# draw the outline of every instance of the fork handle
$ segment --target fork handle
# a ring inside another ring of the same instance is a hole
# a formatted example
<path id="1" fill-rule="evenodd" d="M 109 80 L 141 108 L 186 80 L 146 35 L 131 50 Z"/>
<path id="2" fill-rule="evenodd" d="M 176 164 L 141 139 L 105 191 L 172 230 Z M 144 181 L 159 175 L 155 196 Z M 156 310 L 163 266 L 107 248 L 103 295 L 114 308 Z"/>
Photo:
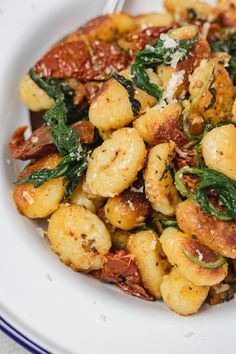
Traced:
<path id="1" fill-rule="evenodd" d="M 120 12 L 123 8 L 126 1 L 127 0 L 107 0 L 102 12 L 103 15 L 116 12 Z"/>

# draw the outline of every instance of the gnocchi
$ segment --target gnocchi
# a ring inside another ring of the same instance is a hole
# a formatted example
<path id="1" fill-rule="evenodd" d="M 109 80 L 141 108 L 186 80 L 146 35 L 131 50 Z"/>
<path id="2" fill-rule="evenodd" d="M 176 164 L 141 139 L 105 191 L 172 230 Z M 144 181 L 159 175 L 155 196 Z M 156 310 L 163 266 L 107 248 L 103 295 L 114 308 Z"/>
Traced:
<path id="1" fill-rule="evenodd" d="M 102 268 L 104 260 L 102 256 L 109 252 L 111 245 L 111 237 L 103 222 L 94 214 L 82 206 L 74 205 L 68 205 L 62 204 L 58 210 L 50 217 L 47 236 L 51 244 L 52 250 L 59 255 L 60 259 L 74 270 L 87 272 L 93 270 L 97 270 Z"/>
<path id="2" fill-rule="evenodd" d="M 135 192 L 134 191 L 126 190 L 119 195 L 113 198 L 109 198 L 105 206 L 105 214 L 110 223 L 114 226 L 123 230 L 129 230 L 143 225 L 146 218 L 149 212 L 149 203 L 146 198 L 144 194 Z"/>
<path id="3" fill-rule="evenodd" d="M 128 239 L 126 247 L 132 256 L 133 256 L 139 270 L 142 281 L 145 287 L 150 293 L 152 295 L 157 298 L 160 298 L 160 287 L 162 280 L 163 276 L 166 272 L 166 264 L 164 260 L 163 254 L 160 243 L 154 231 L 149 230 L 147 231 L 141 231 L 130 235 Z"/>
<path id="4" fill-rule="evenodd" d="M 205 300 L 207 296 L 209 291 L 209 287 L 205 286 L 199 286 L 195 285 L 189 281 L 181 274 L 180 274 L 176 268 L 173 268 L 170 274 L 164 276 L 161 285 L 161 293 L 164 303 L 172 310 L 179 314 L 184 316 L 193 314 L 198 312 L 201 306 Z"/>
<path id="5" fill-rule="evenodd" d="M 135 117 L 132 111 L 129 99 L 127 90 L 119 83 L 114 79 L 110 79 L 103 87 L 99 94 L 95 97 L 91 103 L 89 110 L 89 119 L 92 124 L 99 129 L 104 131 L 108 131 L 112 129 L 118 129 L 123 127 L 127 125 L 135 119 Z M 141 109 L 140 114 L 148 107 L 154 106 L 157 102 L 155 98 L 149 95 L 143 91 L 136 88 L 135 98 L 139 101 L 141 105 Z M 159 84 L 159 80 L 155 72 L 148 70 L 148 74 L 151 79 L 154 83 Z M 122 75 L 127 79 L 131 79 L 130 73 L 129 69 L 120 73 Z"/>
<path id="6" fill-rule="evenodd" d="M 36 112 L 44 110 L 47 110 L 53 106 L 55 102 L 53 98 L 52 98 L 32 80 L 28 74 L 22 78 L 22 79 L 19 85 L 19 87 L 20 97 L 23 103 L 32 111 Z"/>
<path id="7" fill-rule="evenodd" d="M 153 26 L 167 26 L 171 25 L 174 21 L 174 17 L 169 13 L 164 13 L 166 14 L 160 13 L 148 13 L 148 14 L 136 16 L 135 18 L 135 22 L 142 28 L 146 26 L 146 27 Z"/>
<path id="8" fill-rule="evenodd" d="M 32 183 L 27 183 L 20 185 L 16 186 L 13 191 L 13 198 L 18 209 L 21 213 L 30 218 L 44 218 L 48 216 L 57 209 L 63 197 L 66 188 L 63 176 L 55 179 L 50 180 L 39 187 L 35 188 Z M 55 154 L 54 155 L 50 155 L 29 165 L 25 168 L 21 174 L 21 178 L 25 177 L 31 173 L 43 168 L 54 168 L 58 164 L 61 159 L 59 155 Z"/>
<path id="9" fill-rule="evenodd" d="M 185 233 L 189 234 L 193 234 L 201 242 L 209 247 L 213 250 L 227 257 L 235 259 L 236 257 L 236 222 L 234 221 L 229 222 L 227 221 L 218 220 L 207 214 L 202 211 L 199 206 L 190 200 L 186 200 L 178 205 L 176 212 L 177 221 L 179 226 Z"/>
<path id="10" fill-rule="evenodd" d="M 173 183 L 173 179 L 170 172 L 171 162 L 174 156 L 174 150 L 176 145 L 174 142 L 170 142 L 157 145 L 150 150 L 146 167 L 144 173 L 145 188 L 147 197 L 151 204 L 154 210 L 170 216 L 175 214 L 175 210 L 179 200 L 178 194 L 176 188 Z"/>
<path id="11" fill-rule="evenodd" d="M 212 12 L 212 7 L 208 4 L 198 0 L 178 0 L 178 3 L 174 0 L 164 0 L 164 2 L 165 6 L 170 13 L 177 13 L 181 15 L 181 16 L 185 18 L 189 16 L 190 12 L 191 11 L 195 13 L 197 18 L 203 20 L 207 20 L 209 16 Z"/>
<path id="12" fill-rule="evenodd" d="M 106 197 L 113 197 L 119 194 L 128 187 L 135 179 L 139 170 L 143 167 L 145 161 L 146 153 L 145 144 L 134 128 L 123 128 L 113 133 L 110 139 L 106 140 L 103 144 L 94 150 L 89 162 L 86 177 L 86 182 L 90 191 L 94 194 Z"/>
<path id="13" fill-rule="evenodd" d="M 194 108 L 206 121 L 209 117 L 215 125 L 219 121 L 230 119 L 233 104 L 234 92 L 233 84 L 228 73 L 222 64 L 219 63 L 217 59 L 214 58 L 207 61 L 202 62 L 200 66 L 195 69 L 191 77 L 190 82 L 189 90 L 192 100 L 196 100 Z"/>
<path id="14" fill-rule="evenodd" d="M 211 286 L 219 283 L 226 277 L 228 268 L 226 262 L 215 268 L 208 268 L 194 261 L 186 256 L 186 252 L 192 256 L 198 261 L 199 260 L 207 264 L 211 262 L 215 262 L 219 257 L 207 247 L 194 239 L 174 228 L 166 228 L 162 234 L 160 240 L 163 250 L 166 255 L 169 262 L 178 269 L 178 272 L 182 274 L 189 281 L 198 286 Z"/>
<path id="15" fill-rule="evenodd" d="M 231 124 L 225 125 L 215 128 L 205 135 L 202 141 L 202 152 L 205 163 L 208 167 L 213 169 L 224 174 L 232 179 L 236 180 L 236 157 L 235 153 L 236 149 L 236 127 Z"/>

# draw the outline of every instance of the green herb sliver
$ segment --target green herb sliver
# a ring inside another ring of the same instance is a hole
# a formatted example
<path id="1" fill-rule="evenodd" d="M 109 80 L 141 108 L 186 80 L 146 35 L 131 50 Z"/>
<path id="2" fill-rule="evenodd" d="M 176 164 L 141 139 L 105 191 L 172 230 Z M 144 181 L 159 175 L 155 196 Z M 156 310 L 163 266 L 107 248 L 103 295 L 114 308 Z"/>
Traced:
<path id="1" fill-rule="evenodd" d="M 175 175 L 175 184 L 177 188 L 182 195 L 194 200 L 199 204 L 206 213 L 215 217 L 221 220 L 236 220 L 236 182 L 225 175 L 212 169 L 204 168 L 196 168 L 186 167 L 179 170 Z M 199 176 L 199 185 L 196 191 L 189 191 L 184 182 L 182 178 L 184 174 L 191 174 Z M 225 210 L 225 212 L 220 212 L 215 209 L 211 204 L 207 195 L 207 189 L 211 188 L 217 192 L 219 201 Z"/>
<path id="2" fill-rule="evenodd" d="M 191 255 L 188 251 L 184 249 L 183 252 L 186 257 L 192 262 L 195 263 L 204 268 L 211 269 L 215 269 L 221 267 L 225 262 L 225 261 L 224 257 L 219 254 L 216 254 L 218 258 L 217 259 L 215 262 L 206 262 L 202 260 L 201 260 L 197 257 Z"/>
<path id="3" fill-rule="evenodd" d="M 132 111 L 135 117 L 138 116 L 139 113 L 141 109 L 141 105 L 139 101 L 136 99 L 135 98 L 135 89 L 131 80 L 126 79 L 125 77 L 115 72 L 112 72 L 111 77 L 113 78 L 121 84 L 127 91 L 131 106 Z"/>

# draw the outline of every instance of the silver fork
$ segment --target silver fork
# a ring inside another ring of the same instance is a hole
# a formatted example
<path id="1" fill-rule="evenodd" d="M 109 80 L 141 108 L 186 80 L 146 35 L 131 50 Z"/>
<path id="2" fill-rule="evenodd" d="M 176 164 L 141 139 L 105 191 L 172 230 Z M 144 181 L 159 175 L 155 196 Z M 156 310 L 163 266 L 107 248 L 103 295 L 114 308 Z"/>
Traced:
<path id="1" fill-rule="evenodd" d="M 107 0 L 102 12 L 103 15 L 116 12 L 121 12 L 123 8 L 126 1 L 127 0 Z"/>

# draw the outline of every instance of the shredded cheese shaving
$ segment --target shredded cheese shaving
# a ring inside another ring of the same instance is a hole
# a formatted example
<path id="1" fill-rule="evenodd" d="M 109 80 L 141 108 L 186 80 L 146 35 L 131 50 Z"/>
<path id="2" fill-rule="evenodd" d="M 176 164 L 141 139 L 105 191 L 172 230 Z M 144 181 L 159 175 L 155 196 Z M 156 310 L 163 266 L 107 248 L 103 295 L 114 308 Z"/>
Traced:
<path id="1" fill-rule="evenodd" d="M 27 191 L 23 191 L 23 196 L 27 201 L 31 206 L 34 202 L 34 200 L 31 196 Z"/>

